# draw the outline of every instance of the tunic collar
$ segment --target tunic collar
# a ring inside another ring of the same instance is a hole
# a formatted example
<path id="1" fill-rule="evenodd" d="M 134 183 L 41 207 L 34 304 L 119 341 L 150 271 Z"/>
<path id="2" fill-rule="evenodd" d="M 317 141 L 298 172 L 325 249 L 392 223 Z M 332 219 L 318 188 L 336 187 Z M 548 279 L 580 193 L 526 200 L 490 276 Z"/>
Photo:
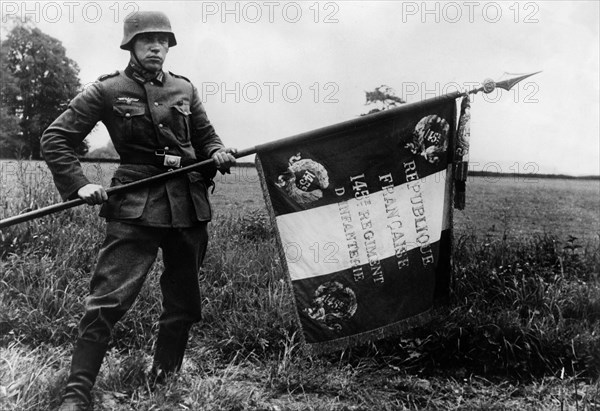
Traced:
<path id="1" fill-rule="evenodd" d="M 142 84 L 152 81 L 154 81 L 162 85 L 164 82 L 165 77 L 164 73 L 161 69 L 157 73 L 153 73 L 144 69 L 134 61 L 130 61 L 128 65 L 125 70 L 126 75 L 132 78 L 138 82 Z"/>

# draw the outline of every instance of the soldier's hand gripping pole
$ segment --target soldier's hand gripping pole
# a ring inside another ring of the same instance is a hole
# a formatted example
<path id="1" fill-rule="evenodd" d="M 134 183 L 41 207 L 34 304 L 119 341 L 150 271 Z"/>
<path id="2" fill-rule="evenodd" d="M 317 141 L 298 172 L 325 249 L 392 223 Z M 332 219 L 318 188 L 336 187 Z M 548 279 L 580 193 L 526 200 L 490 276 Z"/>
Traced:
<path id="1" fill-rule="evenodd" d="M 191 171 L 195 171 L 214 164 L 213 158 L 161 174 L 126 184 L 109 188 L 106 191 L 108 196 L 129 191 L 138 188 L 151 185 L 181 175 L 185 174 Z M 45 207 L 0 220 L 0 229 L 28 221 L 44 216 L 85 204 L 84 200 L 79 198 Z M 256 153 L 256 148 L 252 147 L 244 150 L 239 150 L 233 155 L 237 158 L 244 157 Z"/>

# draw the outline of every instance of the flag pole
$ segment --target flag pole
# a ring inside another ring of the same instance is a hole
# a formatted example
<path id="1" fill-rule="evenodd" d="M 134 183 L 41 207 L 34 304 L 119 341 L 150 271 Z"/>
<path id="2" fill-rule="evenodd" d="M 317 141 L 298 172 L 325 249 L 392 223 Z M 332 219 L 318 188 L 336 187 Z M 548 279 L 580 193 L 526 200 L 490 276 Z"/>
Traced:
<path id="1" fill-rule="evenodd" d="M 413 103 L 403 105 L 398 107 L 317 129 L 237 151 L 233 156 L 239 158 L 262 152 L 266 152 L 301 141 L 305 141 L 309 138 L 315 138 L 340 133 L 352 129 L 368 127 L 374 123 L 387 119 L 393 118 L 406 111 L 412 110 L 420 106 L 425 106 L 435 101 L 445 101 L 480 92 L 490 93 L 498 87 L 508 91 L 516 84 L 526 78 L 539 73 L 539 71 L 495 83 L 492 79 L 485 79 L 481 87 L 466 91 L 458 91 Z M 107 196 L 125 192 L 142 187 L 147 186 L 195 171 L 214 164 L 212 158 L 191 165 L 126 184 L 106 189 Z M 0 220 L 0 229 L 8 227 L 81 205 L 86 203 L 81 199 L 75 199 L 52 205 Z"/>
<path id="2" fill-rule="evenodd" d="M 191 165 L 139 180 L 130 183 L 108 188 L 106 192 L 108 196 L 147 186 L 170 179 L 183 174 L 210 166 L 214 163 L 214 159 L 208 159 Z M 0 220 L 0 229 L 38 218 L 81 205 L 86 204 L 84 200 L 77 198 L 24 213 L 15 216 Z M 243 150 L 239 150 L 234 156 L 237 158 L 247 156 L 256 153 L 256 148 L 252 147 Z"/>

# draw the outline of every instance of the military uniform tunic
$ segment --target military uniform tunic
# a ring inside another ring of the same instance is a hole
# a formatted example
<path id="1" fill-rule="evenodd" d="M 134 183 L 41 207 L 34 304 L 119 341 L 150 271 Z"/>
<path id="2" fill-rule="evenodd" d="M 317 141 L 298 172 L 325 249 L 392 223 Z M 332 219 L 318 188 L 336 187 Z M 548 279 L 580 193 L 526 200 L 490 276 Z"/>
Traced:
<path id="1" fill-rule="evenodd" d="M 139 179 L 166 172 L 168 168 L 162 167 L 152 160 L 161 158 L 156 153 L 180 156 L 184 162 L 207 159 L 223 145 L 209 121 L 196 89 L 187 78 L 162 71 L 154 80 L 146 81 L 128 66 L 126 70 L 103 76 L 73 99 L 68 108 L 43 134 L 41 141 L 44 156 L 52 172 L 58 189 L 64 199 L 76 198 L 78 189 L 90 182 L 85 176 L 72 148 L 79 145 L 99 120 L 104 123 L 122 163 L 115 173 L 111 185 L 125 184 Z M 207 195 L 207 181 L 200 172 L 191 172 L 186 176 L 175 178 L 152 187 L 141 188 L 133 192 L 110 196 L 108 202 L 102 206 L 100 215 L 109 219 L 156 227 L 189 227 L 200 221 L 210 221 L 211 213 Z"/>
<path id="2" fill-rule="evenodd" d="M 198 275 L 206 250 L 208 238 L 207 223 L 211 216 L 206 179 L 201 172 L 192 172 L 156 185 L 117 195 L 111 195 L 100 211 L 107 220 L 106 237 L 100 249 L 98 261 L 90 282 L 90 294 L 85 301 L 85 313 L 79 325 L 79 339 L 108 345 L 115 324 L 133 304 L 158 253 L 158 248 L 162 249 L 164 268 L 160 281 L 163 311 L 159 319 L 159 341 L 168 341 L 173 350 L 182 354 L 190 325 L 201 319 L 201 296 L 198 281 Z M 58 189 L 64 199 L 76 198 L 79 189 L 89 183 L 73 150 L 100 120 L 105 124 L 121 160 L 110 184 L 118 185 L 166 172 L 169 168 L 159 165 L 157 154 L 179 155 L 184 163 L 208 158 L 223 146 L 208 119 L 195 87 L 184 77 L 161 72 L 151 80 L 146 80 L 129 66 L 126 70 L 103 76 L 72 100 L 67 109 L 44 133 L 41 141 L 44 157 L 52 172 Z"/>

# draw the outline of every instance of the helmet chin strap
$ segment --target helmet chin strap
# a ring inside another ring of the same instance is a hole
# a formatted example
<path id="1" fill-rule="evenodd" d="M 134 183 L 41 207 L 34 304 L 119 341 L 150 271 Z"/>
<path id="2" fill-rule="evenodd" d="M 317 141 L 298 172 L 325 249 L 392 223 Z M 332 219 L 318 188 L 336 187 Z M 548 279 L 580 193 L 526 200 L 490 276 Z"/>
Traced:
<path id="1" fill-rule="evenodd" d="M 131 54 L 134 58 L 138 65 L 144 70 L 146 70 L 142 63 L 141 62 L 138 58 L 135 52 L 136 51 L 131 50 Z"/>

